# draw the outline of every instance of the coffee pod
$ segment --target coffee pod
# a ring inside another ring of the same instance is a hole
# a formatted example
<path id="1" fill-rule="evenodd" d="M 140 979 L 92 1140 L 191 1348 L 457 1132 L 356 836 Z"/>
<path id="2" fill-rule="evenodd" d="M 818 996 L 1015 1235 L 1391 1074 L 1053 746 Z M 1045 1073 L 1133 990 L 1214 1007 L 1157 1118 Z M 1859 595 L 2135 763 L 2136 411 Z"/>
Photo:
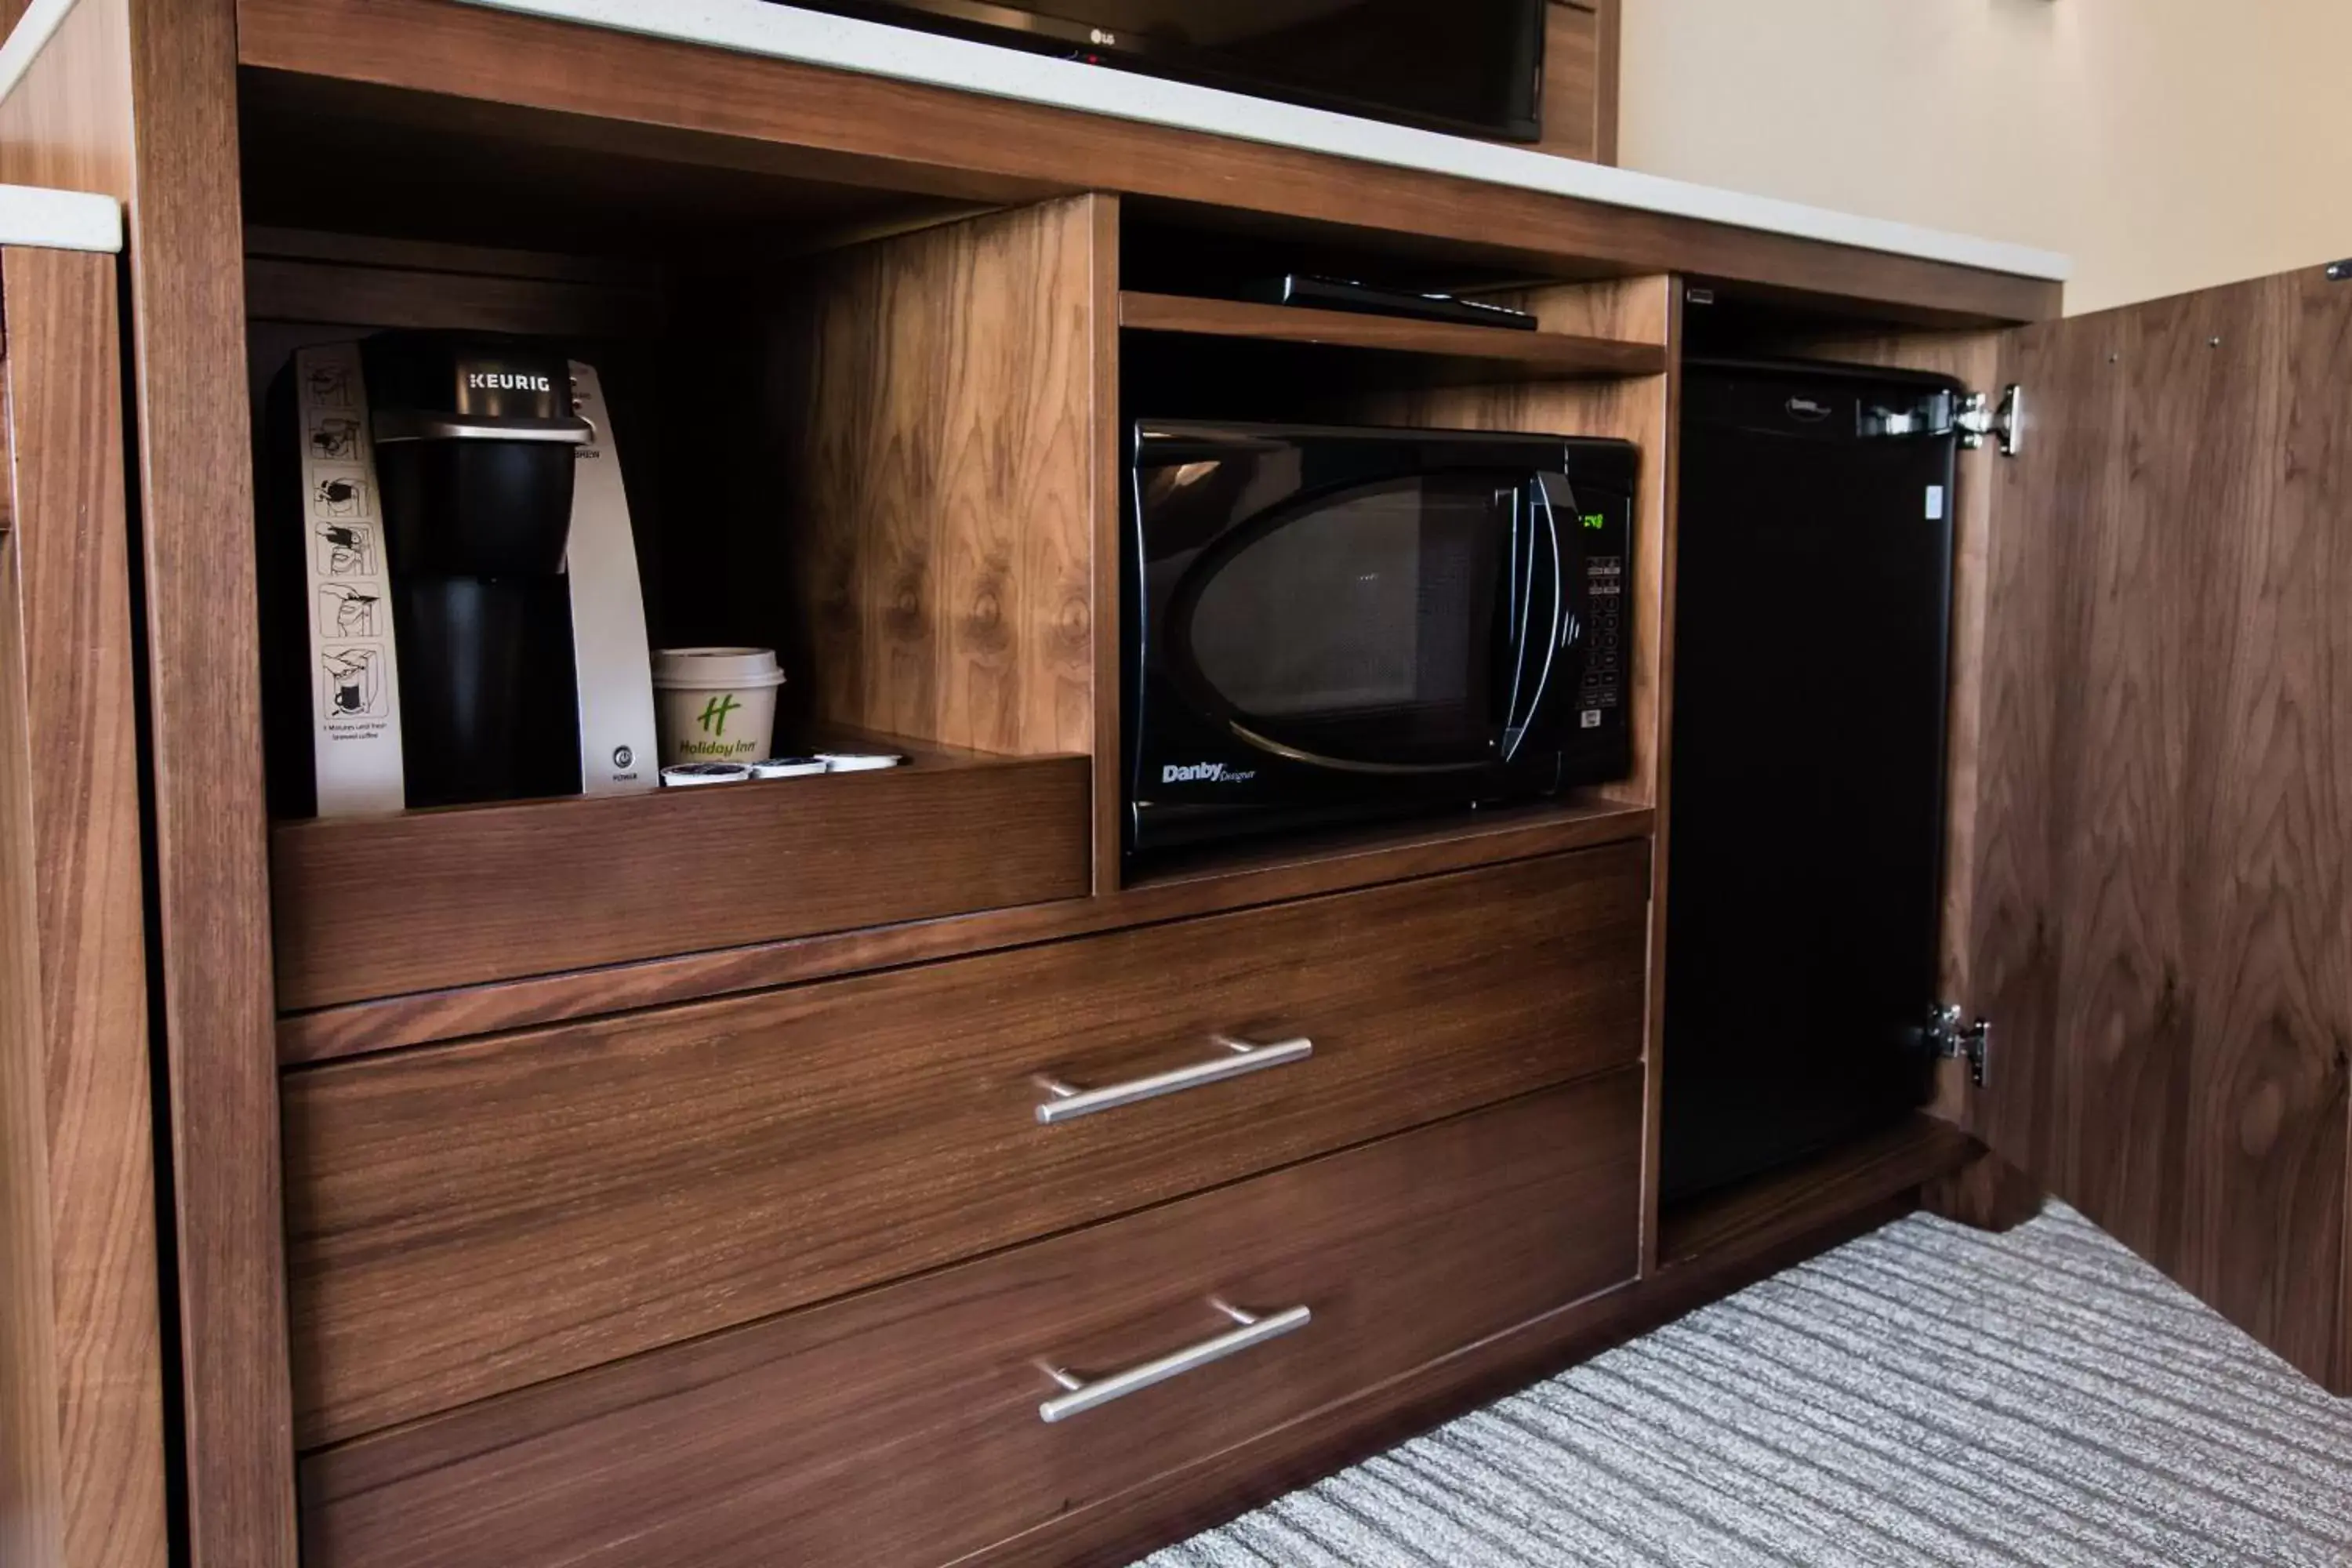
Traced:
<path id="1" fill-rule="evenodd" d="M 813 756 L 796 756 L 767 759 L 749 764 L 751 776 L 755 779 L 775 779 L 820 774 L 829 771 L 823 758 Z"/>
<path id="2" fill-rule="evenodd" d="M 817 754 L 828 773 L 847 773 L 892 768 L 903 764 L 907 759 L 901 754 L 884 752 L 828 752 Z"/>
<path id="3" fill-rule="evenodd" d="M 743 782 L 752 777 L 751 770 L 746 764 L 730 763 L 696 763 L 664 767 L 661 772 L 661 782 L 665 787 L 688 787 Z"/>
<path id="4" fill-rule="evenodd" d="M 657 728 L 665 766 L 708 763 L 748 763 L 770 756 L 778 689 L 786 680 L 772 649 L 740 647 L 710 647 L 656 650 L 652 658 L 652 684 L 656 691 Z"/>

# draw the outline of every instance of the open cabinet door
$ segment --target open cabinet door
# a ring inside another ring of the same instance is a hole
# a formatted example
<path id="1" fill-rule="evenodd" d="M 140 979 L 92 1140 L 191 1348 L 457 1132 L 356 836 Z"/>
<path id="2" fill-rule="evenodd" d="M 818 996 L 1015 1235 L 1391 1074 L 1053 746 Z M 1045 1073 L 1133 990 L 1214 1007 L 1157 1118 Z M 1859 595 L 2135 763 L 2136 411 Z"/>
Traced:
<path id="1" fill-rule="evenodd" d="M 2347 1076 L 2352 1076 L 2352 289 L 2314 270 L 2021 330 L 2007 345 L 2005 381 L 2020 384 L 2028 417 L 2019 455 L 1995 466 L 1978 730 L 1958 739 L 1955 763 L 1976 784 L 1965 999 L 1991 1024 L 1990 1073 L 1969 1114 L 1983 1141 L 2315 1380 L 2352 1394 L 2352 1309 L 2347 1309 Z"/>

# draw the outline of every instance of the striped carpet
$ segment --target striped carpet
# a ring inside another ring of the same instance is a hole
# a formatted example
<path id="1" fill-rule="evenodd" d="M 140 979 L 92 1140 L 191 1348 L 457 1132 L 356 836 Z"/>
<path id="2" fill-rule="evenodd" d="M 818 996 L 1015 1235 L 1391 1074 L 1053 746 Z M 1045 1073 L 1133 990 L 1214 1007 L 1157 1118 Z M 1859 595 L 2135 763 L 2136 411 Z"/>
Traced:
<path id="1" fill-rule="evenodd" d="M 2006 1237 L 1990 1237 L 1923 1215 L 1908 1218 L 1149 1561 L 1148 1568 L 1460 1568 L 1469 1565 L 1770 1565 L 1779 1568 L 1979 1565 L 2352 1565 L 2352 1402 L 2335 1402 L 2074 1214 L 2057 1206 Z"/>

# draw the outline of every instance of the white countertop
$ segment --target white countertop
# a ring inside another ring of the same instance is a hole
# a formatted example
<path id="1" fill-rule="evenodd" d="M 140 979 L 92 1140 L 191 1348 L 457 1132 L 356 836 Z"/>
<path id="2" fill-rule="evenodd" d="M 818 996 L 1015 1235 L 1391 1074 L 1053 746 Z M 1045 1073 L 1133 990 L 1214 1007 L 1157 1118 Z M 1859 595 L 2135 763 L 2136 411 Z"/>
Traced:
<path id="1" fill-rule="evenodd" d="M 915 82 L 1165 125 L 1742 227 L 2051 280 L 2068 277 L 2069 259 L 2060 254 L 1658 177 L 1500 144 L 1390 123 L 757 0 L 468 0 L 486 6 Z"/>
<path id="2" fill-rule="evenodd" d="M 0 244 L 116 253 L 122 249 L 123 229 L 120 205 L 111 197 L 86 193 L 0 184 Z"/>

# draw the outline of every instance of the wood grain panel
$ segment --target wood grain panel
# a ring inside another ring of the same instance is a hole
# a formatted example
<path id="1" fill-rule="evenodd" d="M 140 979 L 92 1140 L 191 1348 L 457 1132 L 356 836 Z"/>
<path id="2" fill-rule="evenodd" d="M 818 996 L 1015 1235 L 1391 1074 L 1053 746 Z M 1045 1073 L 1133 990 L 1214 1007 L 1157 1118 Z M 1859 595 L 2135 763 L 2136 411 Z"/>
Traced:
<path id="1" fill-rule="evenodd" d="M 1396 1377 L 1372 1384 L 1353 1398 L 1286 1425 L 1205 1460 L 1064 1516 L 962 1563 L 962 1568 L 1128 1568 L 1170 1542 L 1184 1541 L 1546 1379 L 1690 1311 L 1891 1223 L 1916 1206 L 1908 1194 L 1898 1194 L 1831 1215 L 1811 1229 L 1779 1241 L 1729 1246 L 1659 1275 L 1544 1314 Z"/>
<path id="2" fill-rule="evenodd" d="M 248 223 L 245 229 L 247 257 L 457 275 L 562 281 L 635 291 L 641 300 L 657 290 L 667 276 L 661 263 L 628 257 L 420 240 L 370 234 L 299 228 Z M 256 294 L 248 279 L 248 298 Z"/>
<path id="3" fill-rule="evenodd" d="M 1926 320 L 2041 320 L 2058 310 L 2058 284 L 1212 136 L 429 0 L 241 0 L 240 45 L 248 66 L 512 106 L 506 132 L 528 138 L 568 135 L 585 115 L 636 125 L 675 154 L 689 152 L 671 138 L 678 131 L 824 152 L 835 165 L 866 160 L 873 183 L 904 186 L 913 171 L 950 171 L 1208 203 L 1291 219 L 1447 237 L 1502 263 L 1556 272 L 1570 259 L 1598 271 L 1640 273 L 1674 269 L 1881 301 Z"/>
<path id="4" fill-rule="evenodd" d="M 0 531 L 0 1561 L 47 1567 L 63 1562 L 64 1502 L 58 1413 L 60 1358 L 53 1280 L 55 1247 L 47 1158 L 47 1068 L 41 999 L 34 814 L 16 537 Z"/>
<path id="5" fill-rule="evenodd" d="M 249 450 L 244 399 L 220 393 L 242 381 L 232 7 L 218 0 L 82 0 L 0 109 L 0 179 L 104 191 L 127 203 L 149 667 L 152 686 L 158 905 L 164 939 L 162 1005 L 172 1079 L 190 1560 L 199 1567 L 277 1568 L 293 1562 L 292 1480 L 276 1155 L 276 1079 L 268 1041 L 269 1000 L 250 537 Z"/>
<path id="6" fill-rule="evenodd" d="M 344 324 L 364 329 L 411 328 L 609 338 L 642 335 L 660 330 L 662 300 L 657 289 L 564 279 L 530 279 L 253 256 L 246 264 L 247 311 L 250 320 Z"/>
<path id="7" fill-rule="evenodd" d="M 2352 295 L 2315 270 L 2029 331 L 2019 339 L 2017 374 L 2039 412 L 2026 456 L 2006 468 L 1992 544 L 1972 973 L 1978 1007 L 1995 1020 L 1995 1080 L 1978 1103 L 1986 1141 L 2299 1367 L 2322 1379 L 2335 1371 L 2345 1227 L 2347 1079 L 2352 1071 L 2352 721 L 2342 698 L 2352 687 L 2352 549 L 2339 526 L 2352 482 L 2343 365 L 2352 348 Z"/>
<path id="8" fill-rule="evenodd" d="M 2048 1194 L 2032 1180 L 1999 1155 L 1986 1152 L 1958 1170 L 1926 1183 L 1920 1192 L 1921 1207 L 1937 1215 L 1976 1228 L 1998 1233 L 2009 1231 L 2038 1215 L 2044 1209 Z"/>
<path id="9" fill-rule="evenodd" d="M 1491 298 L 1536 314 L 1540 331 L 1666 347 L 1676 341 L 1681 310 L 1681 290 L 1673 280 L 1648 276 L 1601 279 L 1587 283 L 1549 285 L 1539 289 L 1496 291 Z"/>
<path id="10" fill-rule="evenodd" d="M 1095 737 L 1094 551 L 1097 494 L 1097 268 L 1116 264 L 1097 248 L 1104 226 L 1089 195 L 923 230 L 825 257 L 796 288 L 775 349 L 797 385 L 780 425 L 793 448 L 782 463 L 783 527 L 814 672 L 814 711 L 819 721 L 1010 754 L 1092 752 Z"/>
<path id="11" fill-rule="evenodd" d="M 1593 162 L 1614 166 L 1619 161 L 1622 80 L 1622 0 L 1593 0 L 1596 26 L 1594 51 Z"/>
<path id="12" fill-rule="evenodd" d="M 287 1095 L 301 1441 L 325 1442 L 1171 1196 L 1635 1058 L 1640 1049 L 1646 856 L 1621 846 L 1573 857 L 620 1020 L 345 1064 L 290 1077 Z M 1042 1075 L 1095 1088 L 1216 1058 L 1223 1034 L 1261 1041 L 1311 1037 L 1311 1059 L 1053 1127 L 1035 1121 Z"/>
<path id="13" fill-rule="evenodd" d="M 1418 356 L 1424 377 L 1447 369 L 1456 380 L 1554 379 L 1579 376 L 1659 374 L 1666 367 L 1664 351 L 1656 345 L 1541 330 L 1531 331 L 1251 302 L 1129 291 L 1120 296 L 1120 324 L 1133 330 L 1315 344 Z"/>
<path id="14" fill-rule="evenodd" d="M 9 1394 L 28 1396 L 47 1429 L 15 1432 L 48 1482 L 18 1503 L 47 1537 L 8 1561 L 65 1568 L 162 1565 L 167 1556 L 159 1286 L 150 1095 L 131 606 L 114 257 L 10 247 L 0 251 L 0 295 L 6 302 L 8 630 L 0 638 L 8 749 L 0 759 L 0 827 L 10 900 L 0 919 L 6 1004 L 0 1112 L 9 1123 L 8 1279 L 0 1289 Z"/>
<path id="15" fill-rule="evenodd" d="M 1117 195 L 1098 195 L 1093 202 L 1094 296 L 1091 308 L 1093 437 L 1091 471 L 1093 698 L 1093 889 L 1098 898 L 1116 894 L 1122 879 L 1123 752 L 1122 538 L 1121 495 L 1126 438 L 1120 424 L 1120 335 L 1114 327 L 1121 289 L 1120 202 Z"/>
<path id="16" fill-rule="evenodd" d="M 279 1025 L 280 1059 L 292 1066 L 446 1039 L 759 990 L 821 978 L 982 952 L 1554 854 L 1648 837 L 1655 815 L 1647 808 L 1589 801 L 1484 812 L 1448 822 L 1371 830 L 1340 844 L 1292 845 L 1244 863 L 1223 863 L 1214 873 L 1165 879 L 1114 894 L 989 910 L 982 913 L 780 941 L 592 970 L 410 994 L 288 1016 Z"/>
<path id="17" fill-rule="evenodd" d="M 264 802 L 249 420 L 246 398 L 235 10 L 231 0 L 130 0 L 130 65 L 135 167 L 127 211 L 137 433 L 154 872 L 152 893 L 169 1091 L 181 1355 L 186 1556 L 193 1568 L 290 1568 L 295 1558 L 292 1452 Z"/>
<path id="18" fill-rule="evenodd" d="M 1923 1184 L 1944 1178 L 1969 1166 L 1979 1150 L 1972 1138 L 1941 1119 L 1921 1114 L 1822 1156 L 1668 1210 L 1661 1218 L 1660 1264 L 1669 1269 L 1732 1252 L 1772 1247 L 1892 1195 L 1916 1194 Z"/>
<path id="19" fill-rule="evenodd" d="M 1614 162 L 1600 156 L 1600 116 L 1602 105 L 1601 18 L 1593 8 L 1566 0 L 1550 0 L 1546 16 L 1541 137 L 1536 145 L 1544 153 L 1587 161 Z"/>
<path id="20" fill-rule="evenodd" d="M 589 1563 L 936 1564 L 1097 1501 L 1632 1276 L 1638 1080 L 1625 1073 L 1381 1142 L 874 1293 L 570 1379 L 319 1455 L 305 1467 L 307 1559 L 317 1568 L 449 1568 Z M 1204 1303 L 1213 1296 L 1260 1312 L 1307 1305 L 1313 1321 L 1293 1334 L 1055 1426 L 1038 1420 L 1037 1402 L 1056 1391 L 1041 1362 L 1098 1376 L 1231 1327 Z"/>
<path id="21" fill-rule="evenodd" d="M 0 181 L 44 187 L 97 192 L 130 202 L 133 168 L 130 24 L 132 0 L 77 0 L 15 89 L 0 103 Z"/>
<path id="22" fill-rule="evenodd" d="M 293 1010 L 431 987 L 512 978 L 660 955 L 1079 896 L 1087 890 L 1088 764 L 1085 758 L 991 759 L 918 750 L 908 766 L 880 772 L 622 796 L 585 797 L 278 825 L 273 835 L 279 1005 Z"/>

